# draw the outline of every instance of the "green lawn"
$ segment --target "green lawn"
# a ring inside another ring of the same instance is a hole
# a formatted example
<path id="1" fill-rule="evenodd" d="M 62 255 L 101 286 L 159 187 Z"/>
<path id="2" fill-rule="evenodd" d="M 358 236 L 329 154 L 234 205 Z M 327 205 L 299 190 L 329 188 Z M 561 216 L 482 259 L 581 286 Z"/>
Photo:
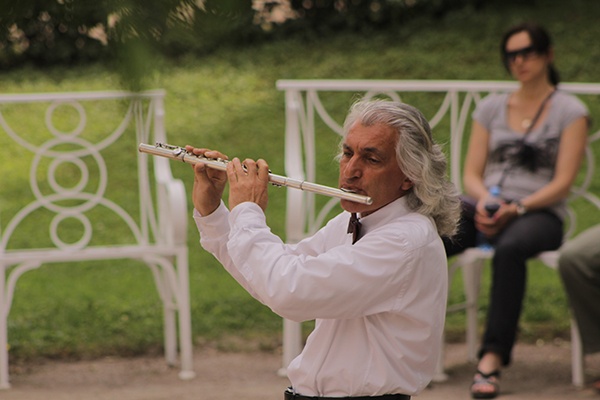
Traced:
<path id="1" fill-rule="evenodd" d="M 549 1 L 538 7 L 507 6 L 500 10 L 466 11 L 453 13 L 438 21 L 414 20 L 386 33 L 342 34 L 309 42 L 292 39 L 233 49 L 225 48 L 210 56 L 162 62 L 152 78 L 154 88 L 166 88 L 166 124 L 169 142 L 219 148 L 230 155 L 267 159 L 274 173 L 283 173 L 284 97 L 275 87 L 277 79 L 451 79 L 504 80 L 509 78 L 499 62 L 498 42 L 502 31 L 511 24 L 526 19 L 534 19 L 545 24 L 555 37 L 556 64 L 565 82 L 600 82 L 600 48 L 596 44 L 600 31 L 596 18 L 600 13 L 600 2 L 579 0 L 566 3 Z M 76 265 L 48 265 L 24 275 L 18 283 L 9 321 L 10 362 L 41 357 L 94 357 L 109 354 L 136 354 L 161 351 L 162 342 L 162 309 L 149 272 L 143 265 L 129 262 L 99 262 Z M 192 223 L 189 232 L 191 300 L 194 340 L 197 345 L 212 344 L 224 349 L 272 349 L 280 345 L 281 320 L 248 296 L 197 243 L 198 235 Z M 568 314 L 564 295 L 557 274 L 534 262 L 530 268 L 529 289 L 520 338 L 528 341 L 568 336 Z M 0 74 L 0 92 L 11 93 L 105 90 L 119 88 L 119 78 L 105 67 L 97 66 L 40 70 L 27 68 Z M 27 166 L 2 138 L 0 186 L 0 221 L 6 223 L 5 213 L 27 195 L 20 180 L 27 177 Z M 283 236 L 284 224 L 285 190 L 273 188 L 267 218 L 274 231 Z M 448 317 L 448 338 L 462 339 L 464 317 L 458 314 Z M 173 163 L 173 173 L 191 186 L 189 166 Z M 135 180 L 136 170 L 123 168 L 123 181 Z M 482 317 L 487 297 L 488 268 L 482 292 Z M 459 279 L 453 283 L 452 298 L 460 298 Z M 597 110 L 600 106 L 598 99 L 592 99 L 590 107 Z M 26 127 L 32 122 L 23 114 L 21 123 Z"/>

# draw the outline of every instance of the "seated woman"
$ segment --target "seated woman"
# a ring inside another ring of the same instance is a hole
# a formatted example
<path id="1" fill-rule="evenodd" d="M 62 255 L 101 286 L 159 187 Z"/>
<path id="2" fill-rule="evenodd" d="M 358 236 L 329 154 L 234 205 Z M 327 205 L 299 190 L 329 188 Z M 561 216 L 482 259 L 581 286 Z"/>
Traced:
<path id="1" fill-rule="evenodd" d="M 472 398 L 494 398 L 499 394 L 500 369 L 510 364 L 525 290 L 526 276 L 526 261 L 541 252 L 558 249 L 562 241 L 566 199 L 580 166 L 586 146 L 589 119 L 586 106 L 575 97 L 558 89 L 558 75 L 553 65 L 554 55 L 549 34 L 541 27 L 534 24 L 522 24 L 507 31 L 501 42 L 501 51 L 505 67 L 519 83 L 518 89 L 511 93 L 491 94 L 479 103 L 473 115 L 473 124 L 463 177 L 465 190 L 472 205 L 472 213 L 464 212 L 458 236 L 445 242 L 448 257 L 461 252 L 466 248 L 477 246 L 478 231 L 491 241 L 495 249 L 492 261 L 492 284 L 485 332 L 479 353 L 479 360 L 471 391 Z M 490 191 L 500 191 L 500 208 L 491 216 L 484 208 L 490 197 Z"/>

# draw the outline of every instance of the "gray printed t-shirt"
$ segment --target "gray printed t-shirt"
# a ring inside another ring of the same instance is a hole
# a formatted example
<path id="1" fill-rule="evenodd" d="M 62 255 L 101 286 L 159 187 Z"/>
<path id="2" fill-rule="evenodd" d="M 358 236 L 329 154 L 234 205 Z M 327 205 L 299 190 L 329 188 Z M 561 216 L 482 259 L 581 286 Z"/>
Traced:
<path id="1" fill-rule="evenodd" d="M 550 108 L 544 121 L 529 133 L 524 141 L 536 149 L 535 154 L 528 153 L 527 157 L 521 157 L 528 164 L 532 163 L 536 165 L 535 171 L 519 163 L 517 155 L 519 143 L 523 138 L 523 133 L 512 130 L 508 125 L 507 112 L 507 106 L 510 93 L 491 94 L 480 102 L 473 113 L 473 118 L 486 128 L 490 134 L 488 158 L 484 175 L 484 183 L 489 188 L 500 183 L 503 174 L 506 174 L 501 189 L 501 197 L 508 200 L 519 200 L 538 190 L 549 183 L 553 178 L 561 135 L 562 131 L 577 118 L 590 115 L 587 108 L 577 97 L 557 90 L 551 98 L 549 104 Z M 550 207 L 560 218 L 564 218 L 566 214 L 566 205 L 564 200 Z"/>

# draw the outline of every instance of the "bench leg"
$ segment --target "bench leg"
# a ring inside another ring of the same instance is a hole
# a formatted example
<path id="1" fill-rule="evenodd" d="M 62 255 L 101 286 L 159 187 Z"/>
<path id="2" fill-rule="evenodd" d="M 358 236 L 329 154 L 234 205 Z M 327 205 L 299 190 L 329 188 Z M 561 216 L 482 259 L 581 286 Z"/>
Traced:
<path id="1" fill-rule="evenodd" d="M 478 324 L 478 299 L 480 290 L 481 276 L 483 265 L 483 259 L 463 266 L 463 280 L 466 299 L 466 332 L 467 354 L 469 361 L 473 362 L 477 360 Z"/>
<path id="2" fill-rule="evenodd" d="M 189 298 L 189 286 L 188 255 L 186 250 L 184 255 L 178 256 L 176 261 L 177 263 L 178 285 L 180 293 L 178 295 L 179 338 L 181 361 L 181 370 L 179 374 L 180 379 L 188 380 L 193 379 L 196 375 L 193 369 L 193 353 L 190 301 Z"/>
<path id="3" fill-rule="evenodd" d="M 571 316 L 571 329 L 572 373 L 572 384 L 579 388 L 583 387 L 585 382 L 584 373 L 584 358 L 583 349 L 577 323 L 575 319 Z"/>
<path id="4" fill-rule="evenodd" d="M 0 264 L 0 389 L 6 389 L 10 388 L 9 379 L 8 351 L 7 328 L 8 308 L 8 304 L 4 304 L 7 298 L 5 291 L 6 291 L 5 278 L 5 266 Z"/>
<path id="5" fill-rule="evenodd" d="M 302 349 L 302 334 L 301 336 L 302 327 L 301 323 L 285 319 L 283 321 L 283 347 L 282 366 L 278 371 L 278 375 L 283 377 L 287 376 L 287 368 L 293 359 L 301 353 Z"/>

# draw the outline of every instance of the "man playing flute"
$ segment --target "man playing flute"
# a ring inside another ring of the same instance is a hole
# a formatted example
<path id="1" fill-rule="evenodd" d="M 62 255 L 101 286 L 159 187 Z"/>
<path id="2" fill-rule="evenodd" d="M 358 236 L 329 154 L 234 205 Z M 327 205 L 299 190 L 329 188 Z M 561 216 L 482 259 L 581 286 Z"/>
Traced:
<path id="1" fill-rule="evenodd" d="M 268 166 L 264 160 L 233 160 L 228 163 L 226 172 L 208 168 L 201 163 L 196 164 L 193 194 L 194 218 L 200 233 L 200 242 L 252 296 L 282 317 L 296 321 L 317 320 L 301 354 L 287 368 L 291 386 L 284 393 L 285 399 L 328 399 L 337 398 L 406 400 L 422 391 L 432 378 L 439 354 L 445 317 L 447 286 L 447 260 L 440 236 L 452 236 L 456 229 L 460 206 L 457 190 L 446 178 L 446 159 L 440 147 L 433 140 L 429 125 L 419 110 L 406 104 L 381 100 L 367 100 L 354 103 L 345 121 L 339 157 L 339 185 L 342 189 L 372 197 L 371 205 L 341 200 L 343 212 L 332 219 L 318 232 L 296 244 L 286 244 L 266 226 Z M 211 158 L 227 157 L 218 151 L 186 146 L 187 152 Z M 229 180 L 229 209 L 223 204 L 222 195 Z"/>

